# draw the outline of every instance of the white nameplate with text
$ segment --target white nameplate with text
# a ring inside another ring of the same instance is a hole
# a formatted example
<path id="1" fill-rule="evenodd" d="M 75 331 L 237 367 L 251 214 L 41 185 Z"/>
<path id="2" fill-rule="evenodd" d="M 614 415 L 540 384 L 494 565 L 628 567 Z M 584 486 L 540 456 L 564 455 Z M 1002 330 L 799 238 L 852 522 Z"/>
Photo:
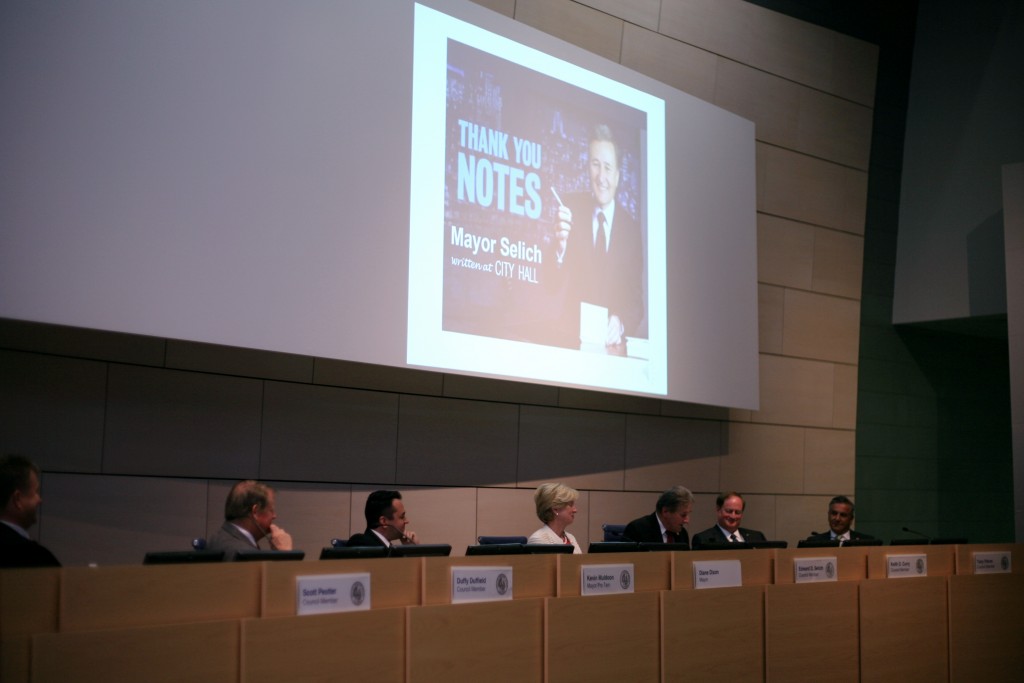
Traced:
<path id="1" fill-rule="evenodd" d="M 886 555 L 887 569 L 887 578 L 899 578 L 927 576 L 927 554 L 908 554 L 906 555 Z"/>
<path id="2" fill-rule="evenodd" d="M 741 564 L 739 560 L 722 560 L 720 561 L 694 561 L 692 565 L 693 569 L 693 580 L 695 589 L 734 587 L 742 586 L 742 577 Z"/>
<path id="3" fill-rule="evenodd" d="M 822 582 L 837 581 L 837 557 L 794 558 L 794 583 Z"/>
<path id="4" fill-rule="evenodd" d="M 353 611 L 369 610 L 371 605 L 370 574 L 366 573 L 300 576 L 296 577 L 297 600 L 296 609 L 298 615 L 303 615 Z"/>
<path id="5" fill-rule="evenodd" d="M 974 574 L 980 574 L 1009 573 L 1012 571 L 1012 553 L 1009 551 L 998 551 L 994 552 L 973 552 L 974 568 Z"/>
<path id="6" fill-rule="evenodd" d="M 634 593 L 634 564 L 603 564 L 601 565 L 581 565 L 581 596 L 627 593 Z"/>
<path id="7" fill-rule="evenodd" d="M 451 599 L 452 603 L 505 600 L 511 600 L 513 596 L 513 570 L 511 566 L 502 567 L 451 567 L 452 585 L 452 592 Z"/>

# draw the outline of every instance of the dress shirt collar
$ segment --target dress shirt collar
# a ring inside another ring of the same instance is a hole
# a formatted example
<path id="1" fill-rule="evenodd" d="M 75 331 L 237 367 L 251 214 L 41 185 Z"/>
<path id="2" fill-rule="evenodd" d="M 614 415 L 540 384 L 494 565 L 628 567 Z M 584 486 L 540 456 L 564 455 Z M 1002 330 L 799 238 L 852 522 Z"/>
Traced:
<path id="1" fill-rule="evenodd" d="M 4 520 L 0 520 L 1 521 L 20 535 L 26 539 L 31 540 L 28 532 L 24 529 L 15 523 Z"/>
<path id="2" fill-rule="evenodd" d="M 232 523 L 233 526 L 240 531 L 243 536 L 254 546 L 252 547 L 258 548 L 258 544 L 252 534 L 247 530 L 242 527 Z"/>

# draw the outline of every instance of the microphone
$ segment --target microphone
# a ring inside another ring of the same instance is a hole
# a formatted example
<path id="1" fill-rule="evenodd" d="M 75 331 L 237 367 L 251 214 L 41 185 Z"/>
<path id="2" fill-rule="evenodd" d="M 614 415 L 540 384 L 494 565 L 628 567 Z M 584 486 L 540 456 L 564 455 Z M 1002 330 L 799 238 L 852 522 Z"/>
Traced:
<path id="1" fill-rule="evenodd" d="M 931 541 L 931 537 L 921 532 L 911 529 L 907 526 L 902 527 L 902 531 L 916 535 L 921 537 L 925 539 L 929 542 Z"/>

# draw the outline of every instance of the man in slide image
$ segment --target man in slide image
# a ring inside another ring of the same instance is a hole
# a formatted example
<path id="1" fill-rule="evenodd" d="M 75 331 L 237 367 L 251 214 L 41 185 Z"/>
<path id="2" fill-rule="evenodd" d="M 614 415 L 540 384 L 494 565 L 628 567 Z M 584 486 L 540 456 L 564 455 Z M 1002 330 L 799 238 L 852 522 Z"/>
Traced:
<path id="1" fill-rule="evenodd" d="M 591 189 L 590 193 L 576 193 L 560 197 L 556 188 L 553 193 L 558 201 L 555 248 L 557 280 L 564 298 L 563 328 L 560 334 L 562 345 L 580 348 L 580 303 L 584 302 L 606 308 L 607 318 L 603 341 L 608 353 L 625 354 L 626 335 L 633 335 L 644 316 L 642 239 L 639 224 L 616 199 L 621 173 L 621 152 L 608 125 L 598 125 L 593 130 L 589 144 L 588 169 Z"/>

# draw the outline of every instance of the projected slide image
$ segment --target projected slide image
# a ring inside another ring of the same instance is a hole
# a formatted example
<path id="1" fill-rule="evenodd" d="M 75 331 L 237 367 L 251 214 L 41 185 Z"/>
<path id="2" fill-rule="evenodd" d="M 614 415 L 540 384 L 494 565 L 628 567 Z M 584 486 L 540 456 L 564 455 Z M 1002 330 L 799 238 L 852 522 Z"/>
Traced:
<path id="1" fill-rule="evenodd" d="M 645 113 L 453 41 L 448 42 L 447 74 L 445 225 L 443 330 L 573 348 L 592 348 L 625 354 L 625 337 L 646 337 L 643 246 L 645 237 L 642 167 Z M 605 312 L 604 320 L 581 328 L 581 303 Z"/>
<path id="2" fill-rule="evenodd" d="M 413 364 L 649 393 L 665 392 L 664 191 L 664 102 L 626 85 L 417 5 L 414 73 L 408 360 Z"/>

